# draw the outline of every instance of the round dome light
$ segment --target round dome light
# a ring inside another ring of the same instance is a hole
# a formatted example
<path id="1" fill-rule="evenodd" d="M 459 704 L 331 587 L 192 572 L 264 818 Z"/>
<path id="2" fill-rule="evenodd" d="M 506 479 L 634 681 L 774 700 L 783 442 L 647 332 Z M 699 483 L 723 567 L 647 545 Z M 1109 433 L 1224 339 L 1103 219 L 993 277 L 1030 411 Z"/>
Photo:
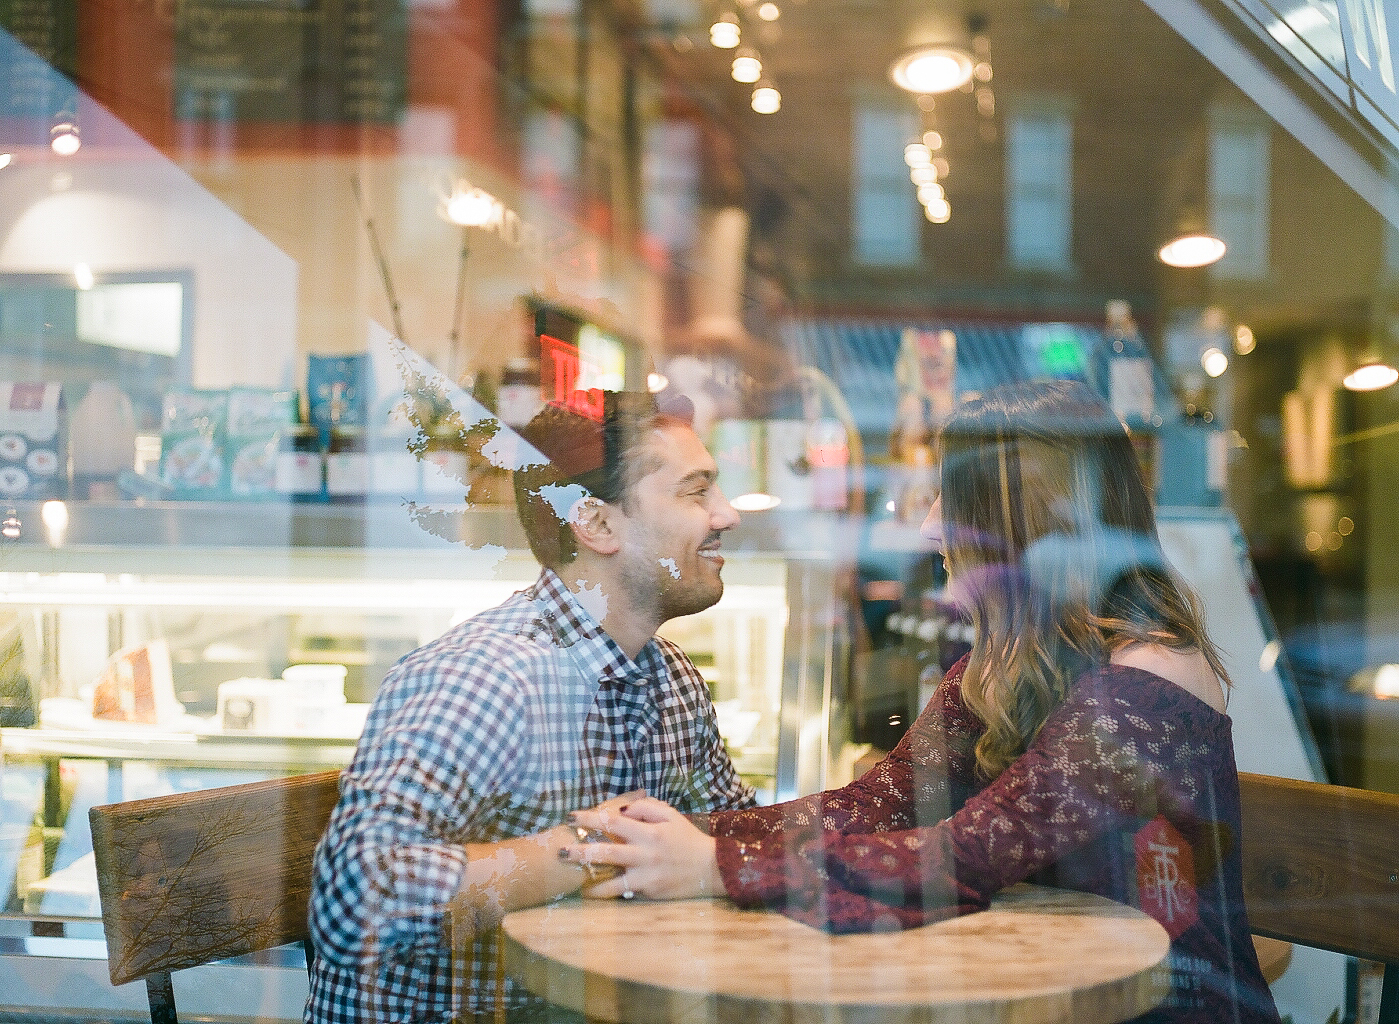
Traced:
<path id="1" fill-rule="evenodd" d="M 1227 357 L 1219 348 L 1211 346 L 1204 351 L 1201 356 L 1201 364 L 1204 371 L 1210 378 L 1216 378 L 1220 376 L 1227 370 L 1229 361 Z"/>
<path id="2" fill-rule="evenodd" d="M 1344 378 L 1343 383 L 1346 388 L 1353 391 L 1370 391 L 1379 390 L 1393 385 L 1399 378 L 1399 370 L 1380 361 L 1373 361 L 1359 367 Z"/>
<path id="3" fill-rule="evenodd" d="M 1170 266 L 1180 268 L 1195 268 L 1207 266 L 1216 262 L 1225 254 L 1226 247 L 1224 242 L 1212 236 L 1203 234 L 1194 234 L 1179 237 L 1169 242 L 1160 249 L 1158 255 L 1161 261 Z"/>
<path id="4" fill-rule="evenodd" d="M 735 510 L 742 512 L 766 511 L 777 507 L 780 503 L 780 498 L 761 492 L 753 492 L 734 497 L 730 503 Z"/>
<path id="5" fill-rule="evenodd" d="M 897 86 L 909 92 L 917 94 L 932 94 L 948 92 L 959 88 L 971 79 L 974 65 L 969 54 L 955 47 L 939 46 L 916 50 L 901 57 L 890 69 L 890 77 Z"/>

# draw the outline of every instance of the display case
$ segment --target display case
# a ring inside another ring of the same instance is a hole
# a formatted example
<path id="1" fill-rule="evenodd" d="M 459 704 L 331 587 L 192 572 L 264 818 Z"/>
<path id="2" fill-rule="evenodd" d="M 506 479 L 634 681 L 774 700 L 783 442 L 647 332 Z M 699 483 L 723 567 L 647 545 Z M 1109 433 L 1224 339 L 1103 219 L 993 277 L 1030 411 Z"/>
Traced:
<path id="1" fill-rule="evenodd" d="M 428 511 L 393 502 L 344 504 L 71 502 L 63 505 L 20 504 L 11 510 L 11 536 L 0 543 L 0 669 L 7 726 L 0 730 L 0 890 L 6 892 L 0 958 L 55 954 L 78 959 L 102 935 L 86 810 L 94 805 L 348 764 L 367 706 L 385 673 L 400 656 L 532 582 L 539 572 L 510 506 Z M 725 539 L 725 594 L 716 606 L 661 629 L 689 654 L 711 686 L 723 733 L 740 772 L 766 802 L 821 788 L 848 775 L 853 757 L 838 726 L 848 648 L 845 608 L 835 589 L 837 533 L 824 536 L 805 518 L 799 550 L 781 539 L 794 533 L 776 513 L 750 516 Z M 119 653 L 148 647 L 166 656 L 175 703 L 150 723 L 95 718 L 92 686 Z M 299 684 L 279 679 L 290 665 L 344 665 L 344 698 L 298 714 Z M 95 971 L 75 1010 L 126 1005 Z M 254 705 L 270 692 L 281 705 L 270 709 Z"/>

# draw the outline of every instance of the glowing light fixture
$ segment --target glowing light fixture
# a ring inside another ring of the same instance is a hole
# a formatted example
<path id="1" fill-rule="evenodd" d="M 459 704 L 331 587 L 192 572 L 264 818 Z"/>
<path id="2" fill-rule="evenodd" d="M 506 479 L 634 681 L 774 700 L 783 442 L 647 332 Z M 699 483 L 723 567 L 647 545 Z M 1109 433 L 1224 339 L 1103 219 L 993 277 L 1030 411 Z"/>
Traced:
<path id="1" fill-rule="evenodd" d="M 913 167 L 910 172 L 910 179 L 916 185 L 922 185 L 936 182 L 939 179 L 935 168 L 931 166 Z"/>
<path id="2" fill-rule="evenodd" d="M 932 161 L 932 166 L 939 178 L 947 177 L 950 172 L 950 163 L 943 157 L 934 157 Z"/>
<path id="3" fill-rule="evenodd" d="M 769 114 L 777 112 L 781 106 L 781 95 L 777 88 L 768 81 L 760 81 L 753 91 L 751 98 L 751 106 L 754 111 L 760 114 Z"/>
<path id="4" fill-rule="evenodd" d="M 668 378 L 663 374 L 656 372 L 648 373 L 647 382 L 648 390 L 652 393 L 658 393 L 664 390 L 669 384 Z"/>
<path id="5" fill-rule="evenodd" d="M 76 285 L 80 290 L 87 291 L 93 288 L 95 281 L 94 275 L 89 265 L 85 263 L 77 263 L 74 268 L 74 277 Z"/>
<path id="6" fill-rule="evenodd" d="M 75 119 L 59 119 L 51 129 L 51 149 L 60 156 L 70 156 L 76 153 L 81 146 L 80 132 Z"/>
<path id="7" fill-rule="evenodd" d="M 1180 268 L 1195 268 L 1207 266 L 1216 262 L 1225 254 L 1226 246 L 1222 240 L 1207 234 L 1188 234 L 1176 238 L 1164 245 L 1159 251 L 1158 256 L 1161 261 L 1169 266 Z"/>
<path id="8" fill-rule="evenodd" d="M 890 76 L 895 84 L 906 91 L 917 94 L 937 94 L 957 90 L 972 78 L 973 62 L 971 56 L 959 48 L 948 46 L 936 46 L 916 50 L 902 56 L 891 67 Z"/>
<path id="9" fill-rule="evenodd" d="M 11 153 L 0 153 L 0 170 L 10 165 L 13 158 Z"/>
<path id="10" fill-rule="evenodd" d="M 730 49 L 736 48 L 739 44 L 740 38 L 740 28 L 737 15 L 727 11 L 722 13 L 710 27 L 710 43 L 717 48 Z"/>
<path id="11" fill-rule="evenodd" d="M 1399 381 L 1399 370 L 1374 356 L 1363 357 L 1360 365 L 1343 379 L 1343 383 L 1346 388 L 1353 391 L 1372 391 L 1384 389 Z"/>
<path id="12" fill-rule="evenodd" d="M 921 142 L 907 144 L 904 150 L 904 161 L 910 168 L 931 165 L 932 157 L 930 148 Z"/>
<path id="13" fill-rule="evenodd" d="M 921 204 L 926 205 L 935 200 L 939 200 L 945 198 L 945 192 L 942 186 L 935 182 L 918 185 L 917 193 L 918 199 Z"/>
<path id="14" fill-rule="evenodd" d="M 50 546 L 57 547 L 63 544 L 70 519 L 66 504 L 60 500 L 51 500 L 43 503 L 40 510 L 40 518 L 45 528 L 46 538 Z"/>
<path id="15" fill-rule="evenodd" d="M 762 492 L 754 492 L 736 496 L 729 502 L 734 509 L 741 512 L 767 511 L 776 507 L 780 504 L 781 498 Z"/>
<path id="16" fill-rule="evenodd" d="M 762 64 L 759 54 L 751 48 L 742 47 L 737 50 L 731 66 L 731 75 L 735 81 L 746 84 L 756 83 L 762 76 Z"/>
<path id="17" fill-rule="evenodd" d="M 936 131 L 931 130 L 924 133 L 923 138 L 923 144 L 931 151 L 941 150 L 943 144 L 943 139 L 940 133 Z"/>
<path id="18" fill-rule="evenodd" d="M 0 535 L 9 540 L 16 540 L 21 536 L 22 522 L 15 507 L 9 507 L 6 511 L 3 521 L 0 521 Z"/>
<path id="19" fill-rule="evenodd" d="M 1211 346 L 1204 351 L 1201 356 L 1201 365 L 1207 375 L 1212 378 L 1216 378 L 1222 375 L 1228 368 L 1228 358 L 1219 348 Z"/>
<path id="20" fill-rule="evenodd" d="M 781 14 L 780 9 L 776 3 L 770 2 L 765 2 L 758 7 L 757 12 L 758 17 L 762 20 L 768 22 L 777 21 Z"/>
<path id="21" fill-rule="evenodd" d="M 1241 324 L 1236 327 L 1234 341 L 1234 349 L 1237 355 L 1247 355 L 1254 351 L 1256 345 L 1256 341 L 1253 331 L 1246 325 Z"/>
<path id="22" fill-rule="evenodd" d="M 946 223 L 950 218 L 950 205 L 945 198 L 940 198 L 928 203 L 925 207 L 925 214 L 928 220 L 933 223 Z"/>
<path id="23" fill-rule="evenodd" d="M 481 227 L 489 223 L 496 201 L 493 196 L 478 187 L 472 186 L 463 180 L 454 185 L 451 195 L 444 200 L 439 209 L 440 216 L 452 223 L 465 227 Z"/>

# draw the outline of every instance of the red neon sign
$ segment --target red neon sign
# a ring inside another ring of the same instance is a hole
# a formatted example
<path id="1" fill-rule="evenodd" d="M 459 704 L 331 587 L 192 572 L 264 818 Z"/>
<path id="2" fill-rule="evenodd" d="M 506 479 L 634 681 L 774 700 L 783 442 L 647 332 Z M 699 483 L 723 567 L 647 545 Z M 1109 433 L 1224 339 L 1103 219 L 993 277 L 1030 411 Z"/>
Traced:
<path id="1" fill-rule="evenodd" d="M 541 334 L 541 385 L 546 397 L 552 392 L 552 401 L 588 418 L 600 422 L 604 419 L 603 392 L 596 388 L 585 390 L 578 389 L 578 382 L 584 368 L 590 371 L 590 375 L 596 377 L 599 369 L 583 359 L 578 348 L 548 335 Z"/>

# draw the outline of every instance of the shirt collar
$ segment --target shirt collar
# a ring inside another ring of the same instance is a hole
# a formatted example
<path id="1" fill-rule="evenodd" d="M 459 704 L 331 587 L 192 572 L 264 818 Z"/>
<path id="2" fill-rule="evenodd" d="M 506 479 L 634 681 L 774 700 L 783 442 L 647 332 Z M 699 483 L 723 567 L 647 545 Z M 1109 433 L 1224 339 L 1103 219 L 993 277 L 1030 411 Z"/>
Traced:
<path id="1" fill-rule="evenodd" d="M 540 620 L 560 647 L 569 648 L 580 664 L 585 664 L 601 679 L 614 679 L 630 683 L 642 682 L 655 674 L 659 659 L 658 645 L 654 637 L 648 640 L 635 661 L 629 658 L 616 642 L 587 610 L 552 569 L 545 568 L 529 593 L 538 610 Z"/>

